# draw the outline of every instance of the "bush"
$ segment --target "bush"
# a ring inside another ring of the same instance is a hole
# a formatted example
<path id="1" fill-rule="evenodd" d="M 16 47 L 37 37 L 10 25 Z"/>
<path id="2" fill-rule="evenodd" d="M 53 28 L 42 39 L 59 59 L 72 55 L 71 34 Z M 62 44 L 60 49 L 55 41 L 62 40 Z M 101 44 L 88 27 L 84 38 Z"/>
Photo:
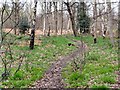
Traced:
<path id="1" fill-rule="evenodd" d="M 19 31 L 21 34 L 25 34 L 26 30 L 27 32 L 28 30 L 30 27 L 30 26 L 28 22 L 28 18 L 26 17 L 22 17 L 19 24 Z"/>

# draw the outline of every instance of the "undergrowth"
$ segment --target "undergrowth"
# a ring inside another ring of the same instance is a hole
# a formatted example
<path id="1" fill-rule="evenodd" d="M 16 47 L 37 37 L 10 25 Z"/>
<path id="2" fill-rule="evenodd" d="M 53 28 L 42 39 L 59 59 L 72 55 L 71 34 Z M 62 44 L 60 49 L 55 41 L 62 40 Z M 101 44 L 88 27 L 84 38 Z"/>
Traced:
<path id="1" fill-rule="evenodd" d="M 85 87 L 94 88 L 109 88 L 116 83 L 116 80 L 117 76 L 114 72 L 118 70 L 118 63 L 117 65 L 118 60 L 117 51 L 117 43 L 115 47 L 112 47 L 108 38 L 104 39 L 102 37 L 98 37 L 98 42 L 95 44 L 93 44 L 93 37 L 88 35 L 87 36 L 83 36 L 82 39 L 87 45 L 89 49 L 90 50 L 86 53 L 85 54 L 85 62 L 86 62 L 84 67 L 82 71 L 78 70 L 75 72 L 74 71 L 73 62 L 69 62 L 69 64 L 63 69 L 62 74 L 64 80 L 67 84 L 67 86 L 65 87 L 74 88 L 78 87 L 81 88 Z M 76 37 L 75 40 L 81 40 L 81 37 Z"/>
<path id="2" fill-rule="evenodd" d="M 16 38 L 13 40 L 15 40 L 14 42 L 12 41 L 14 44 L 11 43 L 12 50 L 14 57 L 14 58 L 18 58 L 16 57 L 21 53 L 18 51 L 25 52 L 25 58 L 22 63 L 22 65 L 19 71 L 15 74 L 14 75 L 16 68 L 17 68 L 19 64 L 18 62 L 19 60 L 14 62 L 11 69 L 11 74 L 7 80 L 0 82 L 0 87 L 15 88 L 26 88 L 32 85 L 37 80 L 43 77 L 43 75 L 48 68 L 49 68 L 51 64 L 61 56 L 65 56 L 66 55 L 75 49 L 75 47 L 73 46 L 68 46 L 68 43 L 73 41 L 68 39 L 64 36 L 60 36 L 44 37 L 37 38 L 38 42 L 39 41 L 41 42 L 37 44 L 35 42 L 35 46 L 34 50 L 30 50 L 29 47 L 29 37 L 25 36 L 12 36 L 12 38 Z M 0 68 L 0 73 L 2 73 L 3 69 L 4 68 Z"/>

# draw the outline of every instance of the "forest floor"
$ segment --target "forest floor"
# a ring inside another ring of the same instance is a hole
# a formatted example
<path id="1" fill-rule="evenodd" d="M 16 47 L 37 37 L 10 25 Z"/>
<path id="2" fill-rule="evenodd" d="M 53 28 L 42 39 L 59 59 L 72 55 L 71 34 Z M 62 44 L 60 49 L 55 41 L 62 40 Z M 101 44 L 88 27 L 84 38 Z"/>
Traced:
<path id="1" fill-rule="evenodd" d="M 34 88 L 64 88 L 66 86 L 63 80 L 62 79 L 62 75 L 61 74 L 63 67 L 65 67 L 68 62 L 75 59 L 77 56 L 80 56 L 78 55 L 84 53 L 80 51 L 83 51 L 80 49 L 87 49 L 87 47 L 85 47 L 81 48 L 82 43 L 80 42 L 82 41 L 76 41 L 76 45 L 78 49 L 74 51 L 70 54 L 66 56 L 63 56 L 55 62 L 54 62 L 50 68 L 45 74 L 42 79 L 39 80 L 34 83 L 35 87 L 34 85 Z M 86 44 L 82 45 L 85 46 L 85 45 Z"/>
<path id="2" fill-rule="evenodd" d="M 108 38 L 103 39 L 102 37 L 98 37 L 98 42 L 95 44 L 93 44 L 93 37 L 89 35 L 85 35 L 77 37 L 75 37 L 71 35 L 64 35 L 47 37 L 41 36 L 36 36 L 34 50 L 30 50 L 29 47 L 29 35 L 21 35 L 17 36 L 12 34 L 10 34 L 4 39 L 8 40 L 11 45 L 12 52 L 14 59 L 15 60 L 10 63 L 12 63 L 12 67 L 7 69 L 11 69 L 11 73 L 8 79 L 2 82 L 0 82 L 0 88 L 5 88 L 3 87 L 10 88 L 26 88 L 30 87 L 55 88 L 63 88 L 61 87 L 68 88 L 83 88 L 87 87 L 92 88 L 109 88 L 113 87 L 114 88 L 118 88 L 120 83 L 119 84 L 119 79 L 118 74 L 119 76 L 118 65 L 118 46 L 112 47 Z M 81 41 L 85 42 L 82 46 L 84 46 L 88 50 L 85 54 L 84 59 L 85 61 L 83 66 L 81 70 L 81 68 L 82 64 L 78 63 L 75 57 L 77 57 L 78 61 L 82 59 L 81 58 L 76 56 L 79 56 L 81 50 L 80 45 L 81 47 Z M 22 62 L 20 70 L 15 74 L 14 74 L 19 65 L 20 61 L 17 57 L 24 53 L 25 57 Z M 3 73 L 4 69 L 5 68 L 0 68 L 0 74 Z M 6 48 L 5 44 L 2 48 Z M 0 62 L 0 66 L 2 66 L 2 62 Z M 73 62 L 76 60 L 77 63 Z M 71 43 L 71 45 L 67 44 Z M 8 58 L 8 62 L 10 62 L 9 60 Z"/>
<path id="3" fill-rule="evenodd" d="M 64 68 L 62 72 L 62 76 L 64 81 L 67 85 L 66 88 L 87 88 L 85 87 L 90 88 L 120 88 L 120 80 L 119 69 L 118 52 L 118 44 L 115 39 L 115 43 L 116 42 L 114 47 L 112 47 L 111 43 L 109 39 L 110 38 L 107 38 L 103 39 L 102 37 L 98 37 L 97 42 L 96 44 L 93 44 L 93 38 L 91 36 L 87 35 L 88 36 L 83 36 L 83 40 L 87 45 L 89 47 L 89 51 L 85 56 L 85 64 L 82 70 L 74 70 L 74 62 L 69 62 L 65 68 Z"/>

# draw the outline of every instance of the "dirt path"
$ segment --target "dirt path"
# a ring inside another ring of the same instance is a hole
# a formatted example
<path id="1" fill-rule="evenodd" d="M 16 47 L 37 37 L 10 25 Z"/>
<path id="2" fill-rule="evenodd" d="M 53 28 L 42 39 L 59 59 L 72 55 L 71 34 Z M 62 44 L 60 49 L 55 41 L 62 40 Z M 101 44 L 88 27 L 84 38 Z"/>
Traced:
<path id="1" fill-rule="evenodd" d="M 54 61 L 53 65 L 51 65 L 50 69 L 47 71 L 41 80 L 38 80 L 37 83 L 36 81 L 34 85 L 36 85 L 32 88 L 62 88 L 66 85 L 65 84 L 62 79 L 61 72 L 63 68 L 67 63 L 67 62 L 72 60 L 79 55 L 81 50 L 80 47 L 81 44 L 80 43 L 82 42 L 78 41 L 77 40 L 77 45 L 78 49 L 67 56 L 63 57 L 62 57 L 55 62 Z"/>

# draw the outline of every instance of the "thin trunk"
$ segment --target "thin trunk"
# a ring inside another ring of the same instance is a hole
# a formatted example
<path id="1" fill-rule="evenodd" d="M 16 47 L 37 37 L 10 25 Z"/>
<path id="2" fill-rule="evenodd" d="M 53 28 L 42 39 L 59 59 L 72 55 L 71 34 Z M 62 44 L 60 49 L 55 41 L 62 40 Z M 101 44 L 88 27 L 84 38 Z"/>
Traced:
<path id="1" fill-rule="evenodd" d="M 3 20 L 5 8 L 5 6 L 3 5 L 1 13 L 1 17 L 0 28 L 0 49 L 1 47 L 2 42 L 3 36 L 2 38 L 3 30 L 2 31 L 3 27 L 4 22 L 3 24 L 4 21 Z"/>
<path id="2" fill-rule="evenodd" d="M 94 2 L 94 7 L 93 8 L 94 12 L 93 10 L 94 23 L 94 32 L 93 30 L 94 43 L 97 43 L 97 34 L 96 36 L 97 28 L 97 5 L 96 0 Z"/>
<path id="3" fill-rule="evenodd" d="M 53 2 L 54 6 L 54 14 L 55 26 L 55 33 L 57 36 L 58 30 L 57 27 L 58 29 L 57 25 L 58 21 L 57 23 L 57 2 Z"/>
<path id="4" fill-rule="evenodd" d="M 17 24 L 19 20 L 19 0 L 15 0 L 14 5 L 14 33 L 16 36 L 17 32 Z"/>
<path id="5" fill-rule="evenodd" d="M 119 4 L 118 13 L 118 38 L 120 38 L 120 0 L 119 0 Z M 120 42 L 119 40 L 119 44 L 120 45 Z M 120 48 L 120 46 L 119 45 L 119 48 Z"/>
<path id="6" fill-rule="evenodd" d="M 17 13 L 16 6 L 17 8 L 17 3 L 15 1 L 14 6 L 14 19 L 15 17 L 14 21 L 15 19 L 14 23 L 15 21 L 14 29 L 14 33 L 16 36 L 16 32 L 17 28 L 16 25 L 17 21 L 16 23 L 17 19 Z"/>
<path id="7" fill-rule="evenodd" d="M 119 1 L 118 14 L 118 63 L 120 63 L 120 0 Z M 119 67 L 119 74 L 120 72 L 120 65 Z M 119 80 L 117 81 L 120 81 L 120 77 Z"/>
<path id="8" fill-rule="evenodd" d="M 105 38 L 105 34 L 104 34 L 105 29 L 104 29 L 104 23 L 106 22 L 104 21 L 104 16 L 101 16 L 99 18 L 100 19 L 100 28 L 99 29 L 100 29 L 100 34 L 102 35 L 103 39 Z M 101 4 L 99 4 L 99 16 L 104 11 L 105 14 L 105 10 L 103 10 L 103 8 L 101 7 Z M 98 0 L 98 3 L 100 3 L 100 1 Z M 101 28 L 101 29 L 100 28 Z"/>
<path id="9" fill-rule="evenodd" d="M 36 17 L 37 5 L 37 0 L 34 0 L 34 5 L 35 3 L 34 8 L 33 14 L 34 12 L 33 19 L 33 24 L 31 32 L 31 37 L 30 44 L 30 48 L 31 50 L 34 49 L 34 44 L 35 32 L 36 21 Z"/>
<path id="10" fill-rule="evenodd" d="M 43 32 L 44 36 L 46 32 L 45 33 L 46 29 L 46 0 L 45 0 L 44 5 L 44 9 L 43 7 L 44 11 L 43 9 L 44 13 L 44 17 L 43 20 L 44 18 L 43 23 Z"/>
<path id="11" fill-rule="evenodd" d="M 70 28 L 70 19 L 68 15 L 67 24 L 67 32 Z"/>
<path id="12" fill-rule="evenodd" d="M 113 37 L 114 39 L 113 35 L 113 31 L 112 28 L 113 30 L 112 25 L 112 17 L 111 6 L 111 2 L 109 1 L 107 5 L 109 14 L 108 15 L 108 27 L 109 35 L 111 42 L 112 46 L 114 46 L 114 40 Z"/>
<path id="13" fill-rule="evenodd" d="M 78 35 L 78 34 L 75 28 L 75 19 L 74 21 L 75 18 L 72 12 L 72 10 L 70 6 L 70 3 L 68 1 L 67 3 L 63 2 L 66 4 L 68 13 L 69 13 L 70 18 L 72 26 L 73 33 L 75 37 Z"/>
<path id="14" fill-rule="evenodd" d="M 48 23 L 48 32 L 47 36 L 50 36 L 51 26 L 51 10 L 52 2 L 48 2 L 47 9 L 49 14 L 47 15 Z"/>
<path id="15" fill-rule="evenodd" d="M 106 25 L 107 27 L 106 22 L 106 17 L 104 16 L 102 16 L 102 36 L 104 40 L 106 36 L 106 28 L 107 30 Z M 105 7 L 104 12 L 106 12 L 106 4 L 105 0 L 104 0 L 105 4 Z"/>
<path id="16" fill-rule="evenodd" d="M 14 23 L 15 21 L 14 29 L 14 33 L 16 36 L 16 29 L 17 29 L 16 25 L 17 21 L 16 23 L 17 19 L 17 13 L 16 6 L 17 8 L 17 3 L 15 1 L 14 6 L 14 19 L 15 17 L 14 21 L 15 19 Z"/>
<path id="17" fill-rule="evenodd" d="M 62 0 L 61 7 L 61 36 L 63 32 L 63 2 Z"/>

